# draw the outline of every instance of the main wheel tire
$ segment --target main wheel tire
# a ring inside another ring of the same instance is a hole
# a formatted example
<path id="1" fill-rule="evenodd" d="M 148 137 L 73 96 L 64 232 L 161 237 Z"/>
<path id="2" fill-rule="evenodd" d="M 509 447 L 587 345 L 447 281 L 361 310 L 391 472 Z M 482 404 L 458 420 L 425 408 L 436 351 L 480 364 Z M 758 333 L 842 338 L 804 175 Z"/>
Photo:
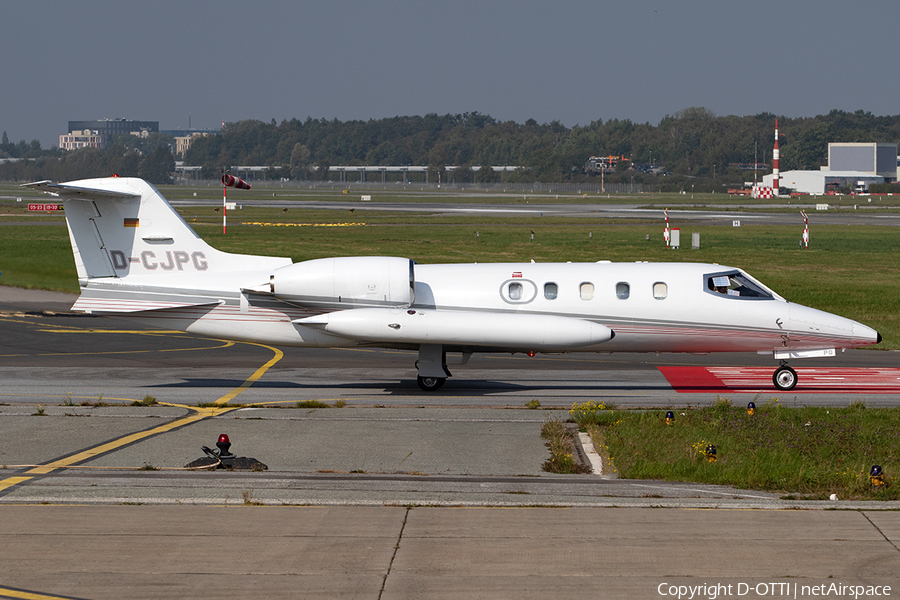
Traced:
<path id="1" fill-rule="evenodd" d="M 773 375 L 773 383 L 780 391 L 790 391 L 796 386 L 798 378 L 795 370 L 785 364 L 776 370 Z"/>
<path id="2" fill-rule="evenodd" d="M 417 381 L 418 385 L 423 391 L 430 392 L 435 391 L 442 387 L 447 378 L 417 376 Z"/>

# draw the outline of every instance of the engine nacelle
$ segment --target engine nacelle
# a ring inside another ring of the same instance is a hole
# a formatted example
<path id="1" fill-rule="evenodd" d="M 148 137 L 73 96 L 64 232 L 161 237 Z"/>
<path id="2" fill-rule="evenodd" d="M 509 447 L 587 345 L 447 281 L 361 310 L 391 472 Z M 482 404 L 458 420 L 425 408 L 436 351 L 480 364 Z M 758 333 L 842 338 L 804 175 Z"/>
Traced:
<path id="1" fill-rule="evenodd" d="M 414 301 L 414 262 L 408 258 L 386 257 L 340 257 L 311 260 L 292 264 L 275 270 L 270 283 L 271 292 L 278 298 L 287 302 L 310 307 L 335 309 L 355 307 L 407 307 Z"/>

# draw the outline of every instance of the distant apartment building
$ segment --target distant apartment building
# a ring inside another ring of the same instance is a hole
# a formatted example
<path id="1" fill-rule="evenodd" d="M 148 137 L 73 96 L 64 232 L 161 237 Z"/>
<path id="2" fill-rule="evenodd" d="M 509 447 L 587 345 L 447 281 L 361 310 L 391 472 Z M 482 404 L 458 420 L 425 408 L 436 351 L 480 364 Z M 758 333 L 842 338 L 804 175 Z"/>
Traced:
<path id="1" fill-rule="evenodd" d="M 134 121 L 121 118 L 108 119 L 77 121 L 68 121 L 68 133 L 59 136 L 59 148 L 68 150 L 87 147 L 104 148 L 113 135 L 130 134 L 144 136 L 159 132 L 159 121 Z"/>
<path id="2" fill-rule="evenodd" d="M 72 130 L 67 134 L 59 135 L 59 148 L 65 150 L 71 150 L 90 147 L 93 148 L 102 148 L 105 144 L 104 136 L 100 135 L 98 131 L 89 129 Z"/>
<path id="3" fill-rule="evenodd" d="M 213 131 L 179 131 L 177 132 L 173 132 L 175 141 L 175 156 L 183 158 L 185 154 L 195 140 L 201 137 L 206 137 L 217 134 Z"/>

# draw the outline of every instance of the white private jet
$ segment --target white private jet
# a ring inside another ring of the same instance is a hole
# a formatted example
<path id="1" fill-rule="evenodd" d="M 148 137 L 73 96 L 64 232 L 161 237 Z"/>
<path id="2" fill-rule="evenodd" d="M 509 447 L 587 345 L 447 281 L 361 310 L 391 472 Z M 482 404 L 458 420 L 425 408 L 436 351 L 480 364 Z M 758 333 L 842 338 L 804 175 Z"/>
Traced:
<path id="1" fill-rule="evenodd" d="M 300 347 L 376 347 L 417 350 L 418 385 L 427 392 L 439 389 L 450 375 L 446 362 L 446 352 L 461 352 L 463 365 L 473 353 L 672 352 L 704 354 L 714 352 L 757 352 L 781 361 L 772 381 L 779 390 L 793 390 L 798 376 L 786 360 L 835 355 L 836 350 L 878 344 L 882 338 L 875 330 L 852 320 L 787 301 L 742 270 L 715 264 L 677 263 L 598 263 L 416 264 L 411 259 L 391 257 L 350 257 L 319 259 L 294 263 L 288 258 L 232 254 L 213 249 L 196 234 L 154 186 L 140 179 L 111 177 L 54 184 L 49 180 L 25 185 L 62 198 L 82 292 L 72 309 L 94 314 L 118 316 L 204 336 Z"/>

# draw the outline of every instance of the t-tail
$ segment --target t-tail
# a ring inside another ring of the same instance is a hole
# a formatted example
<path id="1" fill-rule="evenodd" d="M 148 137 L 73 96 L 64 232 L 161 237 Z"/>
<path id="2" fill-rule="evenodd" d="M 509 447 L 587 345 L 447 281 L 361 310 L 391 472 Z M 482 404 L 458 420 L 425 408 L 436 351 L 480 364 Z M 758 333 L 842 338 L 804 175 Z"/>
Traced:
<path id="1" fill-rule="evenodd" d="M 64 203 L 66 219 L 82 294 L 73 309 L 109 313 L 147 311 L 218 303 L 227 280 L 234 281 L 234 275 L 245 274 L 247 286 L 261 285 L 260 274 L 290 264 L 290 259 L 225 253 L 215 249 L 201 239 L 153 185 L 141 179 L 112 177 L 82 180 L 56 184 L 49 180 L 25 185 L 58 196 Z"/>

